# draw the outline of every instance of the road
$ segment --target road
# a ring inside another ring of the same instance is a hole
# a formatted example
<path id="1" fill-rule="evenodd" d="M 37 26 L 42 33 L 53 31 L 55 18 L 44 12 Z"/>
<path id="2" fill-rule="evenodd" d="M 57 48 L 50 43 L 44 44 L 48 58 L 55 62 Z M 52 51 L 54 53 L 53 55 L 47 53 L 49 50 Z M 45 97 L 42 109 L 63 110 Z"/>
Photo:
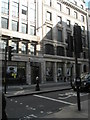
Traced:
<path id="1" fill-rule="evenodd" d="M 51 114 L 59 111 L 63 109 L 63 107 L 71 105 L 76 105 L 77 103 L 77 96 L 76 92 L 75 92 L 72 90 L 65 90 L 67 91 L 62 91 L 52 92 L 40 94 L 36 95 L 38 94 L 23 96 L 8 98 L 7 99 L 7 104 L 6 111 L 8 115 L 8 118 L 19 118 L 19 120 L 21 120 L 33 118 L 37 118 L 45 116 L 49 114 Z M 88 99 L 88 93 L 81 93 L 80 95 L 81 101 L 84 101 Z"/>

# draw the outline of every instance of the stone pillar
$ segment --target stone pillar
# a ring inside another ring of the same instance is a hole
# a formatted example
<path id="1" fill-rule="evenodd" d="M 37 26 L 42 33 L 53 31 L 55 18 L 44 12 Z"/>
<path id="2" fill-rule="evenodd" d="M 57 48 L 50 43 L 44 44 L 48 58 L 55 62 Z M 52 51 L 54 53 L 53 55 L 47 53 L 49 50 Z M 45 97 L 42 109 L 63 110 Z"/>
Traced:
<path id="1" fill-rule="evenodd" d="M 46 61 L 44 61 L 43 64 L 43 83 L 47 82 L 46 81 Z"/>
<path id="2" fill-rule="evenodd" d="M 57 82 L 57 63 L 55 61 L 54 66 L 53 71 L 54 69 L 53 77 L 55 82 Z"/>
<path id="3" fill-rule="evenodd" d="M 21 53 L 22 41 L 19 41 L 19 50 L 18 48 L 19 52 L 20 53 Z"/>
<path id="4" fill-rule="evenodd" d="M 26 67 L 26 80 L 27 84 L 31 84 L 31 69 L 30 62 L 31 61 L 27 62 Z"/>
<path id="5" fill-rule="evenodd" d="M 44 67 L 45 69 L 44 63 L 41 63 L 41 83 L 44 83 Z"/>

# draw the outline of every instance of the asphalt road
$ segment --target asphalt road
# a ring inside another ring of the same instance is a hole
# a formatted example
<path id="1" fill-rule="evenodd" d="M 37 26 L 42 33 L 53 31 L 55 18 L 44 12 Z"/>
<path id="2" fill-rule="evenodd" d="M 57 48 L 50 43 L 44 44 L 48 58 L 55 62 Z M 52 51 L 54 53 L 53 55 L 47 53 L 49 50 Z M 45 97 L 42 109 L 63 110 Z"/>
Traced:
<path id="1" fill-rule="evenodd" d="M 13 118 L 11 119 L 18 118 L 20 119 L 18 120 L 23 120 L 27 119 L 25 120 L 32 118 L 37 118 L 45 116 L 49 114 L 51 114 L 59 111 L 63 109 L 63 107 L 71 105 L 76 105 L 77 103 L 77 96 L 76 92 L 75 92 L 72 90 L 69 90 L 65 91 L 61 91 L 45 93 L 36 95 L 37 94 L 24 96 L 9 98 L 7 98 L 7 104 L 6 111 L 8 115 L 8 118 Z M 81 101 L 84 101 L 88 99 L 88 93 L 81 93 L 80 95 Z"/>

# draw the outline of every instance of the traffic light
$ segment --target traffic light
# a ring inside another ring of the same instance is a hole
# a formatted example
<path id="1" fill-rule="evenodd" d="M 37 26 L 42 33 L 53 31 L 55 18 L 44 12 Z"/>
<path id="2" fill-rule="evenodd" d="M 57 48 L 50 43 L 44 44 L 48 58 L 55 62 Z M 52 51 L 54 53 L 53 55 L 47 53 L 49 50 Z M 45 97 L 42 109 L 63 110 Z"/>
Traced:
<path id="1" fill-rule="evenodd" d="M 9 46 L 8 47 L 8 60 L 11 61 L 13 54 L 12 56 L 13 48 L 15 47 Z"/>
<path id="2" fill-rule="evenodd" d="M 82 52 L 82 41 L 81 28 L 80 26 L 76 26 L 75 24 L 74 29 L 74 43 L 76 47 L 76 52 L 78 53 Z"/>

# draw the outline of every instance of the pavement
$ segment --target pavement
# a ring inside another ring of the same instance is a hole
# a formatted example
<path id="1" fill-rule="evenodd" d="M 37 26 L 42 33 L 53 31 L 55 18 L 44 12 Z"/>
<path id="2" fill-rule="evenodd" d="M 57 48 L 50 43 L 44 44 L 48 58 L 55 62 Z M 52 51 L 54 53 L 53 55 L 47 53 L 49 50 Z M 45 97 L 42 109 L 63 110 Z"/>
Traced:
<path id="1" fill-rule="evenodd" d="M 9 86 L 7 87 L 7 91 L 5 95 L 7 98 L 14 97 L 23 96 L 27 95 L 38 94 L 50 92 L 56 91 L 67 90 L 71 89 L 70 83 L 66 82 L 63 82 L 59 83 L 53 83 L 41 84 L 39 85 L 40 89 L 40 91 L 36 91 L 35 89 L 36 85 L 25 85 L 13 86 Z M 73 106 L 69 105 L 71 106 L 64 107 L 61 109 L 59 110 L 61 111 L 51 114 L 50 114 L 44 117 L 44 118 L 48 119 L 47 118 L 49 119 L 50 118 L 66 118 L 66 119 L 70 118 L 70 120 L 74 118 L 78 119 L 82 118 L 80 119 L 84 118 L 85 120 L 89 120 L 90 118 L 89 113 L 88 115 L 89 111 L 90 96 L 89 94 L 89 99 L 85 101 L 81 102 L 81 111 L 78 110 L 77 104 Z M 4 87 L 3 90 L 4 92 Z"/>

